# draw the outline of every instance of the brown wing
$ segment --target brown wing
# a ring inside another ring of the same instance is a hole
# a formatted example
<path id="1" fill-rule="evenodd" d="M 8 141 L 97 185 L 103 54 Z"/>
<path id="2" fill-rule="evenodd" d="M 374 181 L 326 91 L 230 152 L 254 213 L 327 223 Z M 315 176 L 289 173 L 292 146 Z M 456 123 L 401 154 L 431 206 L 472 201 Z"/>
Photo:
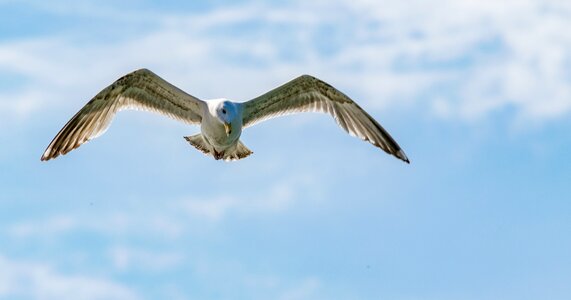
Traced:
<path id="1" fill-rule="evenodd" d="M 204 102 L 184 92 L 147 69 L 140 69 L 122 77 L 100 92 L 92 99 L 77 113 L 67 123 L 60 131 L 46 149 L 41 158 L 42 162 L 67 153 L 84 143 L 103 134 L 109 126 L 113 118 L 117 112 L 126 109 L 144 110 L 159 113 L 190 124 L 199 124 L 202 119 L 202 109 Z"/>
<path id="2" fill-rule="evenodd" d="M 249 101 L 243 103 L 243 121 L 244 127 L 252 126 L 257 123 L 274 117 L 301 112 L 321 112 L 330 114 L 336 121 L 338 125 L 351 135 L 362 139 L 408 163 L 408 158 L 396 142 L 383 127 L 351 99 L 330 85 L 314 77 L 307 75 L 303 75 L 267 93 Z"/>

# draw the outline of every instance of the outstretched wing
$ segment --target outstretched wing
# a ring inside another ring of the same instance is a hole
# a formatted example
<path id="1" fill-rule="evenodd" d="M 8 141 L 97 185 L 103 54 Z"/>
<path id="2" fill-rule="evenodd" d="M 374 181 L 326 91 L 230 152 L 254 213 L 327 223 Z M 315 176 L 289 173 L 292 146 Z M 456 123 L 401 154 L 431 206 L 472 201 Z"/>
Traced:
<path id="1" fill-rule="evenodd" d="M 327 113 L 334 117 L 338 125 L 351 135 L 362 139 L 408 163 L 408 158 L 396 142 L 383 127 L 351 99 L 330 85 L 314 77 L 307 75 L 303 75 L 267 93 L 249 101 L 243 103 L 243 126 L 247 127 L 274 117 L 301 112 L 320 112 Z"/>
<path id="2" fill-rule="evenodd" d="M 103 134 L 109 126 L 113 118 L 118 111 L 126 109 L 145 110 L 159 113 L 190 124 L 199 124 L 202 119 L 202 111 L 204 102 L 184 92 L 147 69 L 140 69 L 122 77 L 100 92 L 92 99 L 77 113 L 68 122 L 60 131 L 49 145 L 41 157 L 42 162 L 67 153 L 84 143 Z"/>

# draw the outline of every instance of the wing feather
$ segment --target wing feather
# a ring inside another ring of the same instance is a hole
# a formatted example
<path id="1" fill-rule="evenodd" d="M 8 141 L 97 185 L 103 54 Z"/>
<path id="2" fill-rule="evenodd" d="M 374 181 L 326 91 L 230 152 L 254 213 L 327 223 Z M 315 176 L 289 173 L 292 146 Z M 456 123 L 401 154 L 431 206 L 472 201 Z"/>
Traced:
<path id="1" fill-rule="evenodd" d="M 103 134 L 108 128 L 113 118 L 117 112 L 128 109 L 141 110 L 155 112 L 189 124 L 201 124 L 204 102 L 184 92 L 147 69 L 140 69 L 122 77 L 100 92 L 92 99 L 78 112 L 73 116 L 59 132 L 48 146 L 42 156 L 41 160 L 48 160 L 67 153 L 84 143 Z"/>
<path id="2" fill-rule="evenodd" d="M 333 117 L 339 126 L 351 135 L 366 141 L 408 163 L 409 160 L 400 147 L 387 131 L 363 109 L 347 96 L 327 83 L 309 75 L 303 75 L 269 92 L 242 104 L 243 108 L 243 126 L 248 127 L 268 119 L 279 116 L 303 112 L 318 112 L 327 113 Z"/>

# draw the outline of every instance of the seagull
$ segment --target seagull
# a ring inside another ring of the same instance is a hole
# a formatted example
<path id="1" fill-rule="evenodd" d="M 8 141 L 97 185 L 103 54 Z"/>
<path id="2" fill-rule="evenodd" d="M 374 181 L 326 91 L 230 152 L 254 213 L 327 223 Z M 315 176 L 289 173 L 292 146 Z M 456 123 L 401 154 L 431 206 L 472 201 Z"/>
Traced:
<path id="1" fill-rule="evenodd" d="M 240 140 L 242 130 L 265 120 L 279 116 L 303 112 L 318 112 L 327 113 L 333 117 L 338 125 L 351 135 L 362 139 L 409 164 L 409 160 L 401 148 L 383 127 L 349 97 L 325 82 L 310 75 L 302 75 L 254 99 L 240 103 L 223 98 L 203 101 L 181 90 L 147 69 L 139 69 L 120 78 L 100 92 L 70 119 L 50 143 L 41 157 L 43 162 L 66 154 L 84 143 L 101 135 L 107 130 L 116 113 L 122 110 L 131 109 L 155 112 L 192 125 L 200 125 L 201 133 L 183 137 L 195 148 L 217 160 L 233 161 L 247 157 L 253 153 Z"/>

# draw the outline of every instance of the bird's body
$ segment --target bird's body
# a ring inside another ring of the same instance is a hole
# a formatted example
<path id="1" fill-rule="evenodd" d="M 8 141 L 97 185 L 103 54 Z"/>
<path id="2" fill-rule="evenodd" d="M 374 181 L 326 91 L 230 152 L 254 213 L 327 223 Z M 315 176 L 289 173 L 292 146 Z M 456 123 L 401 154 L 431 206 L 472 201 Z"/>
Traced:
<path id="1" fill-rule="evenodd" d="M 48 160 L 67 153 L 87 141 L 104 133 L 116 112 L 126 109 L 136 109 L 156 112 L 189 124 L 200 125 L 201 133 L 185 137 L 188 142 L 202 152 L 217 159 L 236 160 L 249 156 L 252 152 L 240 140 L 243 129 L 270 118 L 288 114 L 308 111 L 329 113 L 343 129 L 352 135 L 367 141 L 402 160 L 408 163 L 408 158 L 392 138 L 375 120 L 348 97 L 323 81 L 308 75 L 301 76 L 269 92 L 249 101 L 241 103 L 231 101 L 227 99 L 216 99 L 203 101 L 184 92 L 148 70 L 142 69 L 125 75 L 100 92 L 79 111 L 59 132 L 42 155 L 41 160 Z"/>
<path id="2" fill-rule="evenodd" d="M 206 100 L 201 125 L 201 133 L 194 136 L 185 137 L 191 144 L 206 154 L 210 154 L 216 159 L 221 159 L 230 160 L 243 158 L 243 154 L 238 155 L 238 145 L 242 130 L 242 107 L 240 103 L 235 103 L 225 99 L 214 99 L 212 100 Z M 235 116 L 225 126 L 224 122 L 220 122 L 219 114 L 223 110 L 228 114 Z M 252 153 L 250 150 L 246 156 Z M 229 132 L 227 128 L 232 128 Z"/>
<path id="3" fill-rule="evenodd" d="M 242 121 L 241 123 L 242 115 L 241 106 L 235 104 L 225 99 L 219 100 L 206 100 L 209 112 L 203 119 L 201 125 L 201 131 L 208 141 L 216 150 L 220 152 L 235 144 L 238 140 L 242 131 Z M 227 133 L 223 123 L 220 122 L 216 115 L 216 106 L 223 105 L 226 107 L 231 106 L 235 106 L 234 110 L 236 117 L 230 122 L 232 130 L 231 132 Z"/>

